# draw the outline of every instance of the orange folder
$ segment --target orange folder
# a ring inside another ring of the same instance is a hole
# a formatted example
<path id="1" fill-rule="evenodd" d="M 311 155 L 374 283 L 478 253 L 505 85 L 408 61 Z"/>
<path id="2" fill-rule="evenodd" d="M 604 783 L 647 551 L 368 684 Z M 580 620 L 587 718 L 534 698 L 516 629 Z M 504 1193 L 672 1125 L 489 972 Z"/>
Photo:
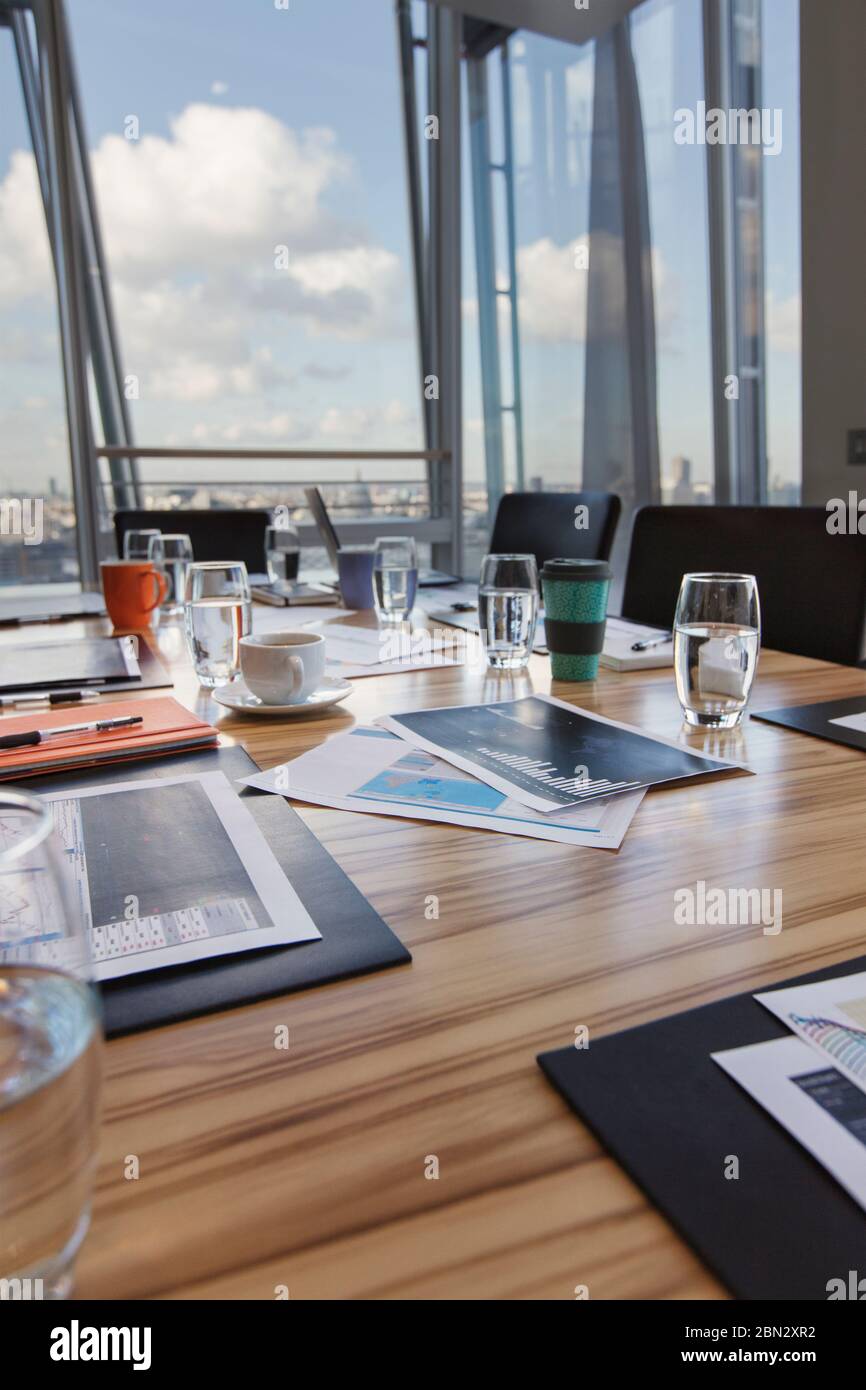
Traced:
<path id="1" fill-rule="evenodd" d="M 141 716 L 142 723 L 112 731 L 73 734 L 53 738 L 39 745 L 0 750 L 0 780 L 19 778 L 81 766 L 95 765 L 159 754 L 214 746 L 218 740 L 218 731 L 186 709 L 172 697 L 149 700 L 113 701 L 109 703 L 86 703 L 49 710 L 42 709 L 0 718 L 0 733 L 6 735 L 132 715 Z"/>

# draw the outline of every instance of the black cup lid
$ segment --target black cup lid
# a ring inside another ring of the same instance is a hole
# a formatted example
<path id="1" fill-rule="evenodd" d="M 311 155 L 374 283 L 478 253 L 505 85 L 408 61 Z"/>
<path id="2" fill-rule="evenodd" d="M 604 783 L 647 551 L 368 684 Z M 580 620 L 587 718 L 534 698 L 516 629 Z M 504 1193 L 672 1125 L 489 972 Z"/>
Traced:
<path id="1" fill-rule="evenodd" d="M 561 580 L 569 580 L 610 579 L 612 574 L 611 567 L 608 562 L 602 560 L 556 558 L 545 561 L 541 573 L 542 579 Z"/>

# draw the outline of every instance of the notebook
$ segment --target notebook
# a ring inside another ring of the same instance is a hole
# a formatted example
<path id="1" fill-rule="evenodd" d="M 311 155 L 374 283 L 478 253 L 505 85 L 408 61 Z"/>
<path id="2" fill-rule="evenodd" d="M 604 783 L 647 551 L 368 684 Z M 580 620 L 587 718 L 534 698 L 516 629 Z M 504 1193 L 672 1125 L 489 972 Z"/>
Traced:
<path id="1" fill-rule="evenodd" d="M 4 647 L 0 656 L 0 692 L 33 690 L 91 685 L 105 685 L 139 679 L 138 642 L 134 637 L 96 637 L 65 641 L 17 644 L 13 647 Z"/>
<path id="2" fill-rule="evenodd" d="M 251 590 L 252 599 L 276 607 L 289 607 L 310 604 L 338 604 L 340 595 L 335 588 L 321 585 L 295 581 L 289 591 L 283 591 L 269 584 L 253 586 Z"/>
<path id="3" fill-rule="evenodd" d="M 607 616 L 603 649 L 600 659 L 601 666 L 618 671 L 630 671 L 671 667 L 673 663 L 673 638 L 638 652 L 632 650 L 633 643 L 647 640 L 651 641 L 665 635 L 663 630 L 642 625 L 620 617 Z"/>
<path id="4" fill-rule="evenodd" d="M 105 604 L 101 592 L 84 592 L 72 594 L 54 594 L 52 585 L 46 585 L 47 593 L 27 598 L 17 597 L 0 601 L 0 626 L 18 626 L 58 622 L 77 618 L 105 614 Z"/>
<path id="5" fill-rule="evenodd" d="M 157 754 L 213 747 L 219 738 L 216 729 L 188 711 L 172 697 L 90 704 L 72 712 L 68 707 L 3 717 L 0 723 L 4 736 L 37 729 L 61 728 L 68 725 L 133 715 L 142 717 L 142 723 L 117 730 L 60 737 L 35 746 L 0 750 L 0 781 L 98 764 L 105 764 Z"/>

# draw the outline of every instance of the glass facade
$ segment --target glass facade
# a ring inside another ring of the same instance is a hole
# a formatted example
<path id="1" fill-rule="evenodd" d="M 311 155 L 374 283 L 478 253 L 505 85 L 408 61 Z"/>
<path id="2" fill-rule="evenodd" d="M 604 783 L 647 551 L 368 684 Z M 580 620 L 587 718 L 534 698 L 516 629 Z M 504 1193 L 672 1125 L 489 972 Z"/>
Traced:
<path id="1" fill-rule="evenodd" d="M 68 427 L 52 256 L 12 28 L 0 28 L 0 306 L 3 334 L 0 584 L 76 579 L 76 508 L 101 506 L 103 537 L 111 506 L 126 501 L 220 506 L 289 504 L 303 518 L 302 485 L 320 483 L 339 518 L 397 515 L 420 527 L 432 514 L 460 533 L 430 459 L 398 456 L 437 449 L 439 400 L 424 373 L 449 347 L 438 339 L 443 287 L 440 155 L 430 6 L 419 0 L 330 0 L 328 5 L 244 7 L 212 1 L 66 0 L 85 142 L 117 331 L 116 377 L 131 435 L 140 446 L 199 449 L 198 458 L 137 459 L 138 489 L 121 496 L 108 464 L 87 458 L 96 481 L 88 499 Z M 732 102 L 781 110 L 784 135 L 773 155 L 745 145 L 731 154 L 729 204 L 714 203 L 713 178 L 721 167 L 706 139 L 676 139 L 677 114 L 700 111 L 707 94 L 709 47 L 702 0 L 645 0 L 609 30 L 580 45 L 462 15 L 461 46 L 461 445 L 448 460 L 462 498 L 463 570 L 475 574 L 503 491 L 600 487 L 621 493 L 627 512 L 643 502 L 798 501 L 800 480 L 799 169 L 797 0 L 724 0 L 731 49 L 721 59 Z M 92 418 L 77 453 L 130 438 L 106 421 L 106 355 L 94 350 L 84 384 Z M 720 451 L 721 340 L 740 377 L 730 462 Z M 44 544 L 27 546 L 22 530 L 27 487 L 40 498 Z M 296 450 L 308 459 L 213 458 L 206 449 Z M 84 245 L 87 276 L 94 275 L 92 246 Z"/>

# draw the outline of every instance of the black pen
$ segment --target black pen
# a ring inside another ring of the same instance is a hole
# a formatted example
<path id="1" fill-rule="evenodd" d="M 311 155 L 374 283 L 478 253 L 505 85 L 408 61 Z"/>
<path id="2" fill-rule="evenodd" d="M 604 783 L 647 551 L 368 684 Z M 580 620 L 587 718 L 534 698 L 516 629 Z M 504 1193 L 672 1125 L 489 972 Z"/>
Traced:
<path id="1" fill-rule="evenodd" d="M 658 645 L 664 644 L 671 641 L 673 636 L 673 632 L 668 633 L 633 643 L 630 650 L 634 652 L 639 652 L 647 650 Z"/>
<path id="2" fill-rule="evenodd" d="M 57 727 L 57 728 L 32 730 L 24 733 L 8 735 L 0 737 L 0 749 L 4 748 L 9 749 L 40 744 L 45 741 L 71 734 L 93 732 L 97 733 L 143 723 L 143 716 L 126 716 L 120 718 L 100 720 L 89 723 Z"/>

